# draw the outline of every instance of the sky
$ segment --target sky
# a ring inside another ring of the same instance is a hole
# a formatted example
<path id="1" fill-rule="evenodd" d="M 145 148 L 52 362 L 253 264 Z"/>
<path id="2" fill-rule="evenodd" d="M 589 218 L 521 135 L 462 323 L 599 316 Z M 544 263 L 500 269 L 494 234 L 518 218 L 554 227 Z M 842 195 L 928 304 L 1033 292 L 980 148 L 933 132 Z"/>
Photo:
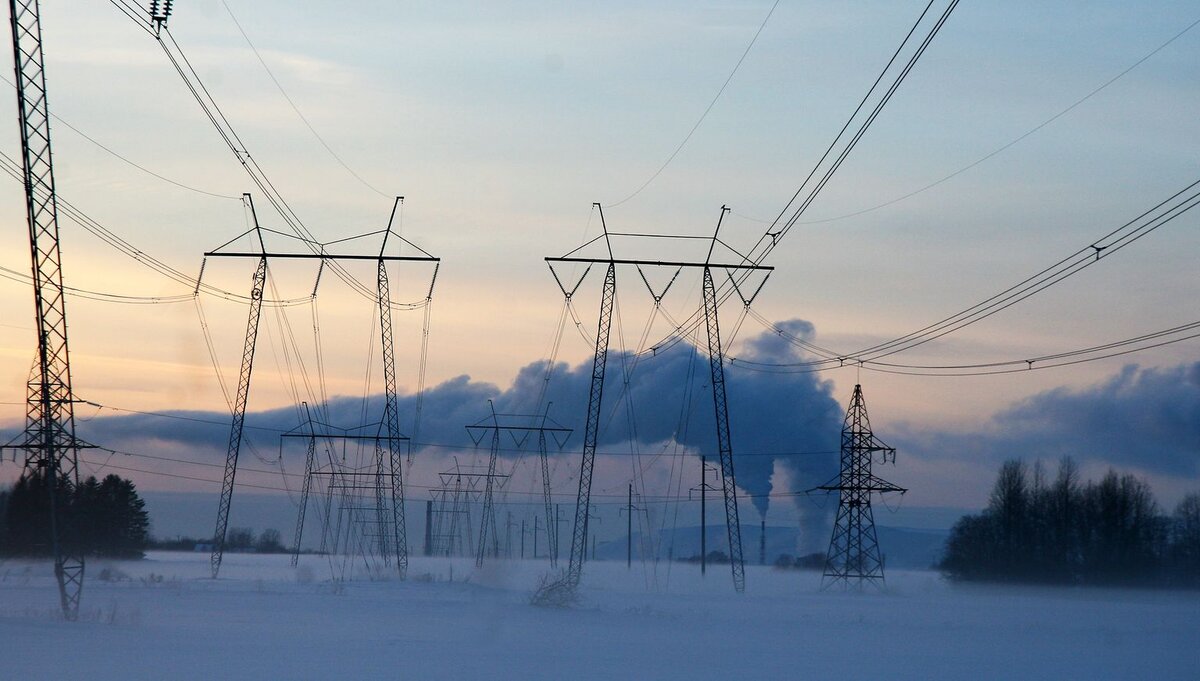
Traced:
<path id="1" fill-rule="evenodd" d="M 724 204 L 723 241 L 748 250 L 795 191 L 925 5 L 918 2 L 773 2 L 489 3 L 296 3 L 204 0 L 177 4 L 169 28 L 255 158 L 317 237 L 329 242 L 383 229 L 396 194 L 406 197 L 396 231 L 443 260 L 435 289 L 426 380 L 432 398 L 423 412 L 445 443 L 465 443 L 460 427 L 487 414 L 486 399 L 515 399 L 524 410 L 558 331 L 564 298 L 543 262 L 600 234 L 598 201 L 610 231 L 710 235 Z M 1116 228 L 1197 179 L 1200 28 L 1190 30 L 1076 107 L 1000 153 L 925 192 L 893 201 L 972 164 L 1031 131 L 1142 59 L 1200 18 L 1195 3 L 962 3 L 849 159 L 766 263 L 776 268 L 753 308 L 771 323 L 845 354 L 917 329 L 992 295 Z M 980 377 L 902 376 L 849 367 L 817 374 L 757 374 L 729 368 L 735 446 L 761 452 L 828 450 L 856 381 L 863 387 L 877 435 L 901 450 L 888 475 L 920 506 L 982 507 L 998 462 L 1013 455 L 1052 461 L 1070 454 L 1094 477 L 1111 464 L 1145 476 L 1168 505 L 1200 485 L 1200 372 L 1194 340 L 1123 357 L 1049 370 Z M 107 3 L 42 7 L 58 194 L 137 247 L 187 273 L 199 272 L 203 254 L 247 229 L 241 194 L 253 188 L 155 42 Z M 81 434 L 127 450 L 165 452 L 220 464 L 224 434 L 217 425 L 190 439 L 171 421 L 132 418 L 114 408 L 189 412 L 219 421 L 229 417 L 200 323 L 206 319 L 221 377 L 235 384 L 247 309 L 239 303 L 204 297 L 173 304 L 123 305 L 72 297 L 68 306 L 75 392 L 109 410 L 80 405 Z M 976 325 L 896 357 L 915 364 L 955 364 L 1017 359 L 1101 344 L 1195 320 L 1197 217 L 1190 213 L 1096 266 Z M 250 403 L 251 419 L 291 428 L 297 397 L 360 400 L 380 390 L 373 304 L 326 275 L 316 304 L 266 309 Z M 63 220 L 61 245 L 68 286 L 123 295 L 166 296 L 190 293 Z M 657 315 L 635 270 L 620 273 L 618 354 L 646 348 L 699 305 L 699 279 L 681 274 Z M 33 343 L 28 285 L 0 279 L 0 420 L 18 426 Z M 553 386 L 560 421 L 581 429 L 600 276 L 593 270 L 574 299 L 580 332 L 567 320 Z M 642 446 L 651 451 L 677 433 L 689 352 L 680 347 L 631 380 Z M 721 309 L 729 356 L 801 362 L 804 358 L 733 302 Z M 794 491 L 820 483 L 833 458 L 798 467 L 792 457 L 746 458 L 743 485 Z M 28 271 L 21 186 L 0 184 L 1 267 Z M 396 315 L 398 371 L 407 406 L 415 407 L 422 314 Z M 317 272 L 310 262 L 272 265 L 275 298 L 308 297 Z M 209 258 L 204 282 L 246 292 L 252 263 Z M 420 300 L 428 286 L 429 268 L 405 266 L 392 273 L 395 300 Z M 629 257 L 694 257 L 684 246 L 624 240 L 617 247 Z M 212 484 L 130 472 L 144 489 L 215 492 Z M 640 193 L 708 107 L 761 25 L 762 31 L 711 111 L 673 160 Z M 0 143 L 12 158 L 20 154 L 15 115 L 0 120 Z M 601 464 L 605 485 L 623 490 L 628 474 L 624 462 Z M 412 480 L 429 482 L 446 457 L 430 454 Z M 282 221 L 255 197 L 261 226 L 282 230 Z M 625 426 L 615 417 L 602 442 L 619 449 Z M 95 143 L 187 188 L 165 182 L 116 157 Z M 286 96 L 242 37 L 232 11 Z M 647 490 L 671 474 L 651 465 Z M 683 446 L 693 456 L 711 446 L 697 437 Z M 136 467 L 195 472 L 144 459 Z M 353 275 L 372 285 L 371 267 L 351 266 Z M 289 332 L 302 352 L 287 357 Z"/>

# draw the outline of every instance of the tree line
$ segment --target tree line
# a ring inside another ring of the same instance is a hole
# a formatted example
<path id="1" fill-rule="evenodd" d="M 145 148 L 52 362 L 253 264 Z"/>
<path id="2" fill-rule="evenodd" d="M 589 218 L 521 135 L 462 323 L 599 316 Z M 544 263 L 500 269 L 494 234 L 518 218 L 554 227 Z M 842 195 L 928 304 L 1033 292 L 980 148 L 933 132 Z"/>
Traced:
<path id="1" fill-rule="evenodd" d="M 224 547 L 225 551 L 234 553 L 243 552 L 266 553 L 287 553 L 291 550 L 283 544 L 279 530 L 272 528 L 265 529 L 257 535 L 252 528 L 234 527 L 228 530 Z M 210 538 L 199 539 L 185 536 L 178 536 L 174 538 L 151 539 L 148 546 L 152 549 L 174 551 L 197 551 L 199 546 L 208 551 L 214 539 Z"/>
<path id="2" fill-rule="evenodd" d="M 85 555 L 119 558 L 142 558 L 148 544 L 150 523 L 144 504 L 131 481 L 111 474 L 99 481 L 94 475 L 74 485 L 64 475 L 60 480 L 55 501 L 60 524 L 60 540 L 68 550 L 79 550 Z M 50 494 L 48 477 L 40 469 L 22 475 L 10 489 L 0 493 L 0 555 L 36 557 L 52 556 L 54 551 L 50 541 Z"/>
<path id="3" fill-rule="evenodd" d="M 1200 586 L 1200 492 L 1187 495 L 1168 516 L 1162 513 L 1147 482 L 1130 474 L 1120 475 L 1111 469 L 1099 482 L 1082 482 L 1075 462 L 1063 458 L 1052 481 L 1039 462 L 1031 467 L 1019 460 L 1006 461 L 1001 468 L 984 512 L 963 517 L 952 528 L 939 569 L 951 579 L 967 581 L 1003 581 L 1058 584 Z"/>

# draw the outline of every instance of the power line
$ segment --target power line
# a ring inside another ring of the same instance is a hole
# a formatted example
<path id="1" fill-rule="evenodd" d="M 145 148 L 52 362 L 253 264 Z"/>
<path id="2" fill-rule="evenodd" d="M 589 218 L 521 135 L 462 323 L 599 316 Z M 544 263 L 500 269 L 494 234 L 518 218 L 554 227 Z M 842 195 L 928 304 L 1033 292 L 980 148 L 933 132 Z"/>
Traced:
<path id="1" fill-rule="evenodd" d="M 893 205 L 938 186 L 976 167 L 1023 141 L 1072 111 L 1132 71 L 1188 32 L 1200 23 L 1199 18 L 1126 68 L 1066 107 L 1022 134 L 972 162 L 926 185 L 885 202 L 849 213 L 829 218 L 799 222 L 798 224 L 811 225 L 835 222 L 869 213 Z M 758 222 L 767 222 L 746 216 L 741 217 Z"/>
<path id="2" fill-rule="evenodd" d="M 981 376 L 1022 372 L 1055 368 L 1102 360 L 1166 346 L 1200 337 L 1200 320 L 1130 338 L 1094 346 L 1037 357 L 970 364 L 944 365 L 899 364 L 865 360 L 861 362 L 852 361 L 848 364 L 829 359 L 794 363 L 767 363 L 741 359 L 731 360 L 731 365 L 747 370 L 768 373 L 808 373 L 839 368 L 843 366 L 856 366 L 876 372 L 920 376 Z M 1198 331 L 1191 334 L 1154 343 L 1145 343 L 1189 331 Z M 1105 353 L 1086 357 L 1098 352 Z"/>
<path id="3" fill-rule="evenodd" d="M 609 204 L 605 207 L 611 208 L 622 205 L 635 197 L 651 184 L 670 164 L 682 150 L 696 132 L 725 91 L 756 42 L 781 0 L 776 0 L 773 4 L 749 43 L 725 80 L 699 118 L 676 148 L 672 152 L 659 168 L 633 192 L 617 202 Z"/>
<path id="4" fill-rule="evenodd" d="M 874 365 L 883 370 L 887 365 L 878 361 L 882 358 L 917 347 L 988 318 L 1092 266 L 1183 215 L 1200 203 L 1199 179 L 1136 217 L 1036 273 L 984 300 L 916 331 L 855 352 L 839 355 L 797 338 L 776 326 L 768 324 L 759 314 L 756 318 L 789 342 L 822 357 L 818 360 L 775 364 L 742 360 L 738 364 L 759 366 L 836 368 L 849 363 L 865 366 Z M 1190 325 L 1180 326 L 1117 342 L 1057 355 L 1006 361 L 1000 364 L 1026 364 L 1112 349 L 1190 330 Z M 892 368 L 929 369 L 986 369 L 994 367 L 996 363 L 986 363 L 981 365 L 945 366 L 896 365 Z M 1186 337 L 1140 348 L 1147 349 L 1185 340 Z M 1045 368 L 1081 362 L 1065 361 L 1041 366 Z M 1128 350 L 1093 359 L 1100 359 L 1136 351 Z M 1001 370 L 987 373 L 1007 373 Z"/>
<path id="5" fill-rule="evenodd" d="M 337 162 L 346 171 L 365 187 L 382 197 L 388 199 L 392 198 L 368 182 L 347 164 L 333 149 L 319 133 L 285 90 L 256 47 L 251 40 L 226 1 L 222 0 L 222 4 L 245 41 L 276 87 L 295 113 L 322 146 Z"/>
<path id="6" fill-rule="evenodd" d="M 1200 203 L 1200 191 L 1193 191 L 1200 183 L 1198 179 L 1133 219 L 1039 272 L 987 299 L 919 330 L 884 343 L 867 348 L 851 355 L 856 359 L 872 360 L 913 348 L 987 318 L 1097 263 L 1179 217 Z"/>
<path id="7" fill-rule="evenodd" d="M 916 31 L 922 24 L 935 0 L 930 1 L 869 90 L 821 158 L 773 223 L 750 251 L 755 262 L 760 263 L 796 223 L 847 158 L 910 73 L 956 7 L 959 0 L 952 0 L 910 56 L 908 60 L 836 157 L 806 196 L 788 216 L 788 212 L 800 197 L 818 171 L 836 147 L 877 89 L 886 74 L 890 71 Z"/>
<path id="8" fill-rule="evenodd" d="M 779 214 L 751 249 L 745 260 L 755 265 L 760 265 L 817 197 L 862 138 L 918 62 L 957 6 L 960 0 L 951 0 L 917 43 L 898 72 L 894 69 L 920 27 L 929 23 L 925 20 L 936 0 L 930 0 L 873 83 L 831 143 Z M 665 337 L 650 347 L 653 352 L 665 344 L 674 344 L 675 340 L 699 327 L 703 321 L 698 312 L 694 312 Z M 737 286 L 745 282 L 750 273 L 740 273 L 732 280 L 721 285 L 718 290 L 718 302 L 723 303 L 736 293 Z M 859 116 L 879 90 L 886 77 L 892 73 L 893 77 L 864 118 Z M 858 127 L 827 167 L 826 162 L 838 147 L 856 121 L 860 121 Z M 810 187 L 810 182 L 825 168 L 819 180 Z M 808 195 L 800 200 L 807 187 Z"/>
<path id="9" fill-rule="evenodd" d="M 197 279 L 186 274 L 149 254 L 113 232 L 56 193 L 56 200 L 60 213 L 103 242 L 129 258 L 169 279 L 186 286 L 189 290 L 196 291 L 234 302 L 248 303 L 250 299 L 245 295 L 232 292 L 201 282 L 197 286 Z M 23 172 L 19 163 L 0 150 L 0 169 L 23 184 Z M 292 305 L 308 301 L 306 297 L 301 299 L 262 301 L 269 305 Z M 74 289 L 82 294 L 89 294 L 100 297 L 111 297 L 115 294 Z M 138 299 L 148 302 L 157 302 L 156 297 L 124 296 L 127 300 Z M 10 270 L 14 276 L 23 277 L 29 282 L 28 275 Z"/>
<path id="10" fill-rule="evenodd" d="M 99 470 L 106 468 L 219 485 L 222 481 L 198 476 L 140 468 L 105 462 L 91 461 L 80 457 L 80 462 Z M 802 492 L 775 492 L 763 494 L 743 493 L 736 494 L 738 498 L 746 499 L 755 498 L 794 498 L 808 495 Z M 650 503 L 668 503 L 692 500 L 685 495 L 656 495 L 643 497 L 643 501 Z M 535 505 L 540 502 L 541 492 L 506 491 L 506 494 L 537 497 L 538 498 L 528 502 L 497 501 L 493 503 L 504 505 Z M 237 486 L 279 492 L 288 492 L 288 488 L 279 486 L 239 482 Z M 611 498 L 619 501 L 596 504 L 617 506 L 624 503 L 626 495 L 595 493 L 592 498 Z M 298 477 L 302 474 L 257 469 L 253 471 L 265 474 Z M 406 484 L 407 488 L 417 489 L 429 491 L 443 489 L 438 486 Z M 139 456 L 146 456 L 125 452 L 101 449 L 111 454 Z M 574 498 L 569 494 L 554 494 L 556 498 Z"/>
<path id="11" fill-rule="evenodd" d="M 249 177 L 279 216 L 312 253 L 321 255 L 321 243 L 303 222 L 248 149 L 212 95 L 182 48 L 174 38 L 170 30 L 164 24 L 160 33 L 155 38 L 168 60 L 227 147 L 233 154 Z M 361 282 L 336 260 L 330 260 L 326 266 L 350 288 L 366 299 L 376 301 L 376 293 Z M 401 310 L 419 309 L 425 305 L 427 300 L 411 303 L 390 302 L 392 309 Z"/>
<path id="12" fill-rule="evenodd" d="M 102 410 L 116 411 L 223 427 L 228 427 L 228 422 L 178 414 L 132 409 L 103 404 L 90 400 L 81 400 L 82 404 L 87 404 Z M 836 454 L 838 450 L 801 450 L 801 451 L 751 452 L 738 452 L 737 456 L 759 456 L 776 457 L 799 456 L 814 456 Z M 428 447 L 450 449 L 461 451 L 473 448 L 467 443 L 457 444 L 426 441 L 411 443 L 417 447 Z M 290 432 L 290 429 L 256 426 L 247 423 L 244 429 L 277 434 Z M 638 451 L 597 450 L 597 456 L 638 456 Z M 530 453 L 526 448 L 509 448 L 501 447 L 498 451 L 507 453 L 522 454 Z M 565 455 L 577 454 L 578 451 L 563 449 L 558 452 Z M 5 405 L 24 405 L 24 402 L 0 402 Z M 183 461 L 177 459 L 166 460 Z"/>
<path id="13" fill-rule="evenodd" d="M 162 181 L 180 188 L 196 193 L 216 198 L 235 200 L 241 200 L 240 196 L 227 195 L 198 188 L 167 177 L 144 166 L 130 159 L 97 140 L 54 113 L 50 113 L 51 118 L 60 123 L 100 149 L 130 166 Z M 5 76 L 0 76 L 0 81 L 6 83 L 15 89 L 15 84 Z"/>
<path id="14" fill-rule="evenodd" d="M 145 10 L 125 0 L 109 0 L 112 5 L 119 11 L 127 17 L 138 27 L 153 36 L 154 32 L 151 27 L 150 22 Z"/>
<path id="15" fill-rule="evenodd" d="M 185 294 L 170 296 L 132 296 L 87 290 L 64 285 L 63 288 L 65 293 L 74 297 L 112 303 L 141 305 L 152 304 L 169 304 L 187 302 L 194 297 L 190 294 Z M 32 276 L 0 265 L 0 277 L 24 284 L 32 284 Z"/>

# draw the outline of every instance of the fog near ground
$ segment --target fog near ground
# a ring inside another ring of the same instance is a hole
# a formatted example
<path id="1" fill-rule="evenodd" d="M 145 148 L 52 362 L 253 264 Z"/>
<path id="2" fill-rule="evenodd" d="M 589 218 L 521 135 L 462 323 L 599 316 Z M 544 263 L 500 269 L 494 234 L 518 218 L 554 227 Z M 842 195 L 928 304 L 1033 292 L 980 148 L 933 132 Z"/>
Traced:
<path id="1" fill-rule="evenodd" d="M 545 562 L 500 561 L 476 571 L 472 561 L 413 558 L 408 580 L 330 582 L 330 561 L 309 555 L 294 569 L 286 556 L 227 555 L 220 580 L 209 580 L 207 554 L 152 553 L 144 562 L 90 562 L 80 623 L 60 622 L 50 565 L 9 561 L 0 565 L 0 634 L 6 642 L 6 672 L 14 678 L 171 679 L 358 678 L 648 679 L 745 678 L 1040 679 L 1192 679 L 1199 665 L 1200 595 L 1196 592 L 956 586 L 929 572 L 890 572 L 884 590 L 855 593 L 820 591 L 818 574 L 748 566 L 746 595 L 733 594 L 728 571 L 717 565 L 702 579 L 695 565 L 635 565 L 628 572 L 623 562 L 596 561 L 586 564 L 580 606 L 567 610 L 535 608 L 527 601 L 539 576 L 550 570 Z"/>

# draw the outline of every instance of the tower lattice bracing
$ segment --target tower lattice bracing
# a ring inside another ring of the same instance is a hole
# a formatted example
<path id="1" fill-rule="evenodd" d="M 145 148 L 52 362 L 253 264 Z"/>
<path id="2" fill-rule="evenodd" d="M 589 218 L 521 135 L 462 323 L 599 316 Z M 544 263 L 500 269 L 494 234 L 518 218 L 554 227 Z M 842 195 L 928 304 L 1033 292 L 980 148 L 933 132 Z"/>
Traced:
<path id="1" fill-rule="evenodd" d="M 219 574 L 241 446 L 269 259 L 320 260 L 312 295 L 315 301 L 323 267 L 335 267 L 340 261 L 369 260 L 377 263 L 377 286 L 374 296 L 380 318 L 384 390 L 384 415 L 379 424 L 366 424 L 354 429 L 337 428 L 324 424 L 318 437 L 311 415 L 307 416 L 305 433 L 286 432 L 280 437 L 301 437 L 309 439 L 304 482 L 296 533 L 297 548 L 302 537 L 304 518 L 314 479 L 326 480 L 324 519 L 321 544 L 324 549 L 332 536 L 335 553 L 340 542 L 347 551 L 357 548 L 369 570 L 376 570 L 372 563 L 376 558 L 386 567 L 393 563 L 401 580 L 406 576 L 408 561 L 405 521 L 402 449 L 409 439 L 400 433 L 392 312 L 393 308 L 387 266 L 392 261 L 428 263 L 434 268 L 425 305 L 430 302 L 439 260 L 392 231 L 402 197 L 396 198 L 378 255 L 328 252 L 323 244 L 299 237 L 306 250 L 268 250 L 248 193 L 244 198 L 254 224 L 252 229 L 215 250 L 204 253 L 205 257 L 253 258 L 259 262 L 252 279 L 250 306 L 237 395 L 233 405 L 233 418 L 211 562 L 213 578 Z M 327 455 L 328 465 L 317 463 L 315 438 L 331 443 L 352 441 L 364 446 L 373 445 L 371 465 L 356 467 L 337 462 Z M 387 255 L 388 236 L 419 252 L 412 255 Z M 258 249 L 243 252 L 234 245 L 253 231 Z M 335 495 L 340 501 L 336 519 L 331 518 Z M 374 434 L 361 431 L 373 427 Z M 331 522 L 337 525 L 331 536 Z M 348 531 L 342 537 L 343 523 Z"/>
<path id="2" fill-rule="evenodd" d="M 498 425 L 493 429 L 489 454 L 489 461 L 485 481 L 485 487 L 480 524 L 479 539 L 476 555 L 476 567 L 482 567 L 488 550 L 488 539 L 490 530 L 493 543 L 497 542 L 494 505 L 494 484 L 498 455 L 500 447 L 500 429 Z"/>
<path id="3" fill-rule="evenodd" d="M 552 566 L 556 566 L 558 554 L 558 541 L 555 523 L 556 519 L 553 504 L 551 486 L 551 476 L 548 458 L 548 450 L 545 430 L 538 432 L 538 447 L 543 487 L 543 498 L 545 509 L 548 555 Z"/>
<path id="4" fill-rule="evenodd" d="M 71 486 L 78 482 L 77 451 L 80 445 L 76 438 L 59 236 L 39 7 L 38 0 L 9 0 L 27 215 L 30 239 L 37 338 L 37 356 L 29 385 L 26 428 L 17 446 L 25 450 L 26 474 L 40 468 L 49 494 L 49 540 L 53 552 L 62 610 L 67 620 L 77 619 L 84 571 L 84 559 L 69 519 L 61 507 Z"/>
<path id="5" fill-rule="evenodd" d="M 380 517 L 379 530 L 380 553 L 387 558 L 389 538 L 395 555 L 397 573 L 401 579 L 406 578 L 408 563 L 402 460 L 396 438 L 400 437 L 399 417 L 395 368 L 395 357 L 391 311 L 391 299 L 386 264 L 381 249 L 381 257 L 378 263 L 377 291 L 379 308 L 385 389 L 385 405 L 384 424 L 387 436 L 386 444 L 376 442 L 377 482 L 382 482 L 385 476 L 390 482 L 391 519 Z M 386 505 L 383 501 L 385 495 L 383 485 L 377 487 L 377 508 L 381 514 Z M 386 468 L 384 460 L 385 451 L 387 455 Z M 382 472 L 386 470 L 391 474 L 386 476 Z M 387 535 L 390 524 L 391 536 Z"/>
<path id="6" fill-rule="evenodd" d="M 720 338 L 717 310 L 717 297 L 710 266 L 703 269 L 703 287 L 704 309 L 713 392 L 719 456 L 733 584 L 738 594 L 745 590 L 744 566 L 739 515 L 736 494 L 736 482 L 723 366 L 724 360 Z"/>
<path id="7" fill-rule="evenodd" d="M 591 487 L 598 433 L 600 424 L 600 412 L 612 321 L 612 311 L 616 285 L 615 264 L 609 262 L 603 286 L 587 412 L 576 510 L 573 526 L 571 551 L 565 583 L 571 590 L 578 586 L 586 553 Z"/>
<path id="8" fill-rule="evenodd" d="M 308 433 L 305 463 L 305 470 L 300 498 L 296 527 L 294 535 L 292 559 L 291 563 L 293 567 L 297 566 L 300 552 L 309 497 L 311 492 L 313 473 L 316 461 L 316 438 L 313 420 L 307 402 L 302 403 L 306 419 L 305 425 Z"/>
<path id="9" fill-rule="evenodd" d="M 884 580 L 884 565 L 878 542 L 871 504 L 871 495 L 893 492 L 903 493 L 907 490 L 875 476 L 871 468 L 878 453 L 882 462 L 895 459 L 895 449 L 887 446 L 873 435 L 860 385 L 856 385 L 851 402 L 846 414 L 841 434 L 840 473 L 835 480 L 816 489 L 839 492 L 839 504 L 823 574 L 823 587 L 838 585 L 860 588 L 866 583 L 882 584 Z"/>
<path id="10" fill-rule="evenodd" d="M 257 337 L 261 314 L 262 300 L 267 274 L 267 257 L 250 196 L 245 194 L 244 199 L 254 222 L 254 227 L 262 253 L 259 257 L 252 279 L 247 327 L 240 368 L 238 388 L 233 406 L 233 414 L 227 448 L 227 455 L 210 560 L 211 573 L 214 580 L 218 576 L 223 559 L 233 492 L 244 429 L 245 414 L 250 390 Z"/>
<path id="11" fill-rule="evenodd" d="M 607 258 L 586 257 L 574 254 L 584 247 L 558 258 L 545 258 L 569 305 L 582 277 L 568 290 L 554 268 L 555 263 L 606 264 L 607 270 L 602 293 L 580 473 L 570 563 L 563 579 L 554 584 L 554 593 L 574 591 L 578 584 L 586 551 L 591 486 L 610 331 L 613 324 L 613 306 L 616 285 L 614 268 L 618 264 L 637 268 L 653 299 L 655 313 L 659 313 L 662 300 L 680 272 L 686 268 L 700 269 L 703 280 L 703 307 L 701 313 L 706 334 L 720 465 L 733 585 L 738 594 L 745 591 L 745 578 L 732 443 L 724 367 L 724 356 L 719 329 L 718 308 L 722 298 L 714 282 L 713 270 L 724 271 L 732 282 L 734 272 L 760 273 L 759 291 L 774 268 L 753 263 L 719 239 L 721 223 L 729 208 L 723 207 L 704 260 L 663 260 L 614 257 L 610 236 L 651 237 L 662 235 L 609 234 L 600 210 L 604 242 L 607 247 Z M 663 267 L 675 269 L 675 274 L 661 291 L 655 291 L 643 271 L 643 267 Z M 718 243 L 737 258 L 732 262 L 714 261 L 713 255 Z M 745 298 L 734 281 L 733 288 L 748 308 L 757 293 Z"/>
<path id="12" fill-rule="evenodd" d="M 490 444 L 488 462 L 485 472 L 468 474 L 474 477 L 483 479 L 484 489 L 478 544 L 476 552 L 476 566 L 481 568 L 489 551 L 494 556 L 499 556 L 499 539 L 494 502 L 495 489 L 497 484 L 502 486 L 510 474 L 497 473 L 502 431 L 511 436 L 519 450 L 531 434 L 537 433 L 539 456 L 542 462 L 543 494 L 547 522 L 552 523 L 554 519 L 553 506 L 550 487 L 547 434 L 551 435 L 561 448 L 572 431 L 549 418 L 549 403 L 545 412 L 537 415 L 525 414 L 498 414 L 490 401 L 491 416 L 465 427 L 477 446 L 490 434 Z M 552 538 L 548 544 L 551 563 L 555 561 L 553 553 L 557 545 Z M 435 491 L 444 504 L 448 487 L 444 484 L 443 488 Z M 547 535 L 553 538 L 552 525 L 547 525 Z"/>

